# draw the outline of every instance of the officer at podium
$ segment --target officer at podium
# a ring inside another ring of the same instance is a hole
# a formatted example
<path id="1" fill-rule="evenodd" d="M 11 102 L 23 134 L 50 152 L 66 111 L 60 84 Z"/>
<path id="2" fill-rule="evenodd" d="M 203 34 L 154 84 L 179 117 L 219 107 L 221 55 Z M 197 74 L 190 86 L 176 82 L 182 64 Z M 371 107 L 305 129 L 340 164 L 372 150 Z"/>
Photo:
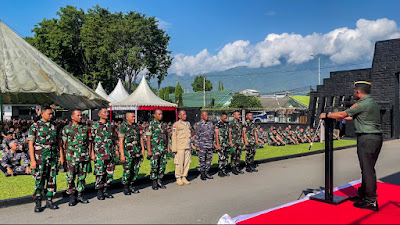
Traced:
<path id="1" fill-rule="evenodd" d="M 322 113 L 320 116 L 321 119 L 327 118 L 338 119 L 354 120 L 354 123 L 357 136 L 357 150 L 362 176 L 362 182 L 361 186 L 358 190 L 357 195 L 349 198 L 351 200 L 355 202 L 353 206 L 364 209 L 369 209 L 374 211 L 378 211 L 377 195 L 376 191 L 377 189 L 375 165 L 381 149 L 383 141 L 380 119 L 380 108 L 379 106 L 370 95 L 371 89 L 371 83 L 364 81 L 359 81 L 354 83 L 354 99 L 358 101 L 348 109 L 344 111 L 333 113 Z"/>

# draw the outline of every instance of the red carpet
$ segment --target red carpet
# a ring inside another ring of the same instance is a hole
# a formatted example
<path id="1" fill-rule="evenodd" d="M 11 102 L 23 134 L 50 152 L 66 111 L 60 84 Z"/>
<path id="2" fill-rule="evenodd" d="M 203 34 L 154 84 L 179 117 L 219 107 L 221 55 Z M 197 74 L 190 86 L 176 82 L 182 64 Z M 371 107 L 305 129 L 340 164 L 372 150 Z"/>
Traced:
<path id="1" fill-rule="evenodd" d="M 400 186 L 386 183 L 378 183 L 378 202 L 380 211 L 376 212 L 369 210 L 355 208 L 352 201 L 347 201 L 339 205 L 333 205 L 311 200 L 307 200 L 285 207 L 281 208 L 237 222 L 237 224 L 400 224 Z M 355 195 L 360 184 L 359 184 L 336 191 L 336 195 L 346 196 Z"/>

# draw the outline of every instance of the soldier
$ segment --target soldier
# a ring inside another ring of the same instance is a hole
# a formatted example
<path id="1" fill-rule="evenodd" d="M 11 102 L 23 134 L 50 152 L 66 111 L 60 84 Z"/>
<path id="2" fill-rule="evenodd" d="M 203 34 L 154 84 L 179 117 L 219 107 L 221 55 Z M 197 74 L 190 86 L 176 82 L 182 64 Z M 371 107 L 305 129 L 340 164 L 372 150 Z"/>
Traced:
<path id="1" fill-rule="evenodd" d="M 175 173 L 176 181 L 177 185 L 181 186 L 184 184 L 189 185 L 190 183 L 186 178 L 189 170 L 191 159 L 191 127 L 190 123 L 186 120 L 187 116 L 185 110 L 180 110 L 178 114 L 179 120 L 173 124 L 172 129 L 172 141 L 171 150 L 175 153 L 175 157 L 174 161 L 175 165 Z"/>
<path id="2" fill-rule="evenodd" d="M 135 113 L 127 111 L 125 116 L 126 120 L 119 128 L 119 147 L 121 158 L 121 162 L 124 163 L 124 170 L 122 178 L 122 183 L 124 187 L 123 191 L 125 195 L 131 195 L 131 193 L 139 193 L 139 190 L 133 185 L 137 178 L 139 173 L 140 166 L 144 156 L 144 144 L 142 136 L 143 134 L 142 130 L 139 124 L 135 123 Z"/>
<path id="3" fill-rule="evenodd" d="M 274 129 L 268 133 L 268 145 L 273 146 L 284 146 L 284 145 L 281 141 L 277 139 L 277 135 L 278 135 L 275 129 Z"/>
<path id="4" fill-rule="evenodd" d="M 302 139 L 302 143 L 310 143 L 312 142 L 310 138 L 309 139 L 309 134 L 305 131 L 304 130 L 302 127 L 300 130 L 300 135 Z"/>
<path id="5" fill-rule="evenodd" d="M 359 188 L 356 196 L 349 197 L 351 198 L 349 199 L 356 202 L 352 205 L 358 208 L 371 210 L 375 211 L 379 210 L 377 199 L 377 184 L 375 166 L 380 153 L 383 141 L 380 117 L 380 107 L 370 95 L 371 89 L 371 83 L 364 81 L 354 82 L 354 99 L 358 101 L 347 110 L 333 113 L 322 113 L 320 116 L 321 119 L 327 118 L 338 119 L 354 120 L 355 131 L 357 135 L 357 153 L 362 176 L 362 182 Z"/>
<path id="6" fill-rule="evenodd" d="M 246 148 L 246 172 L 252 173 L 253 172 L 258 172 L 258 171 L 255 167 L 254 163 L 254 159 L 256 151 L 255 146 L 259 144 L 258 139 L 256 127 L 254 122 L 253 121 L 253 114 L 249 111 L 246 115 L 246 120 L 244 124 L 243 133 L 244 140 Z"/>
<path id="7" fill-rule="evenodd" d="M 31 125 L 28 136 L 29 144 L 29 151 L 31 162 L 31 166 L 33 177 L 35 180 L 35 190 L 33 196 L 35 203 L 34 212 L 40 212 L 43 210 L 41 206 L 41 195 L 44 190 L 45 181 L 47 183 L 46 187 L 47 191 L 46 196 L 47 196 L 46 207 L 54 210 L 59 208 L 51 201 L 56 191 L 57 160 L 58 159 L 57 142 L 57 131 L 55 126 L 51 121 L 54 112 L 52 108 L 48 107 L 43 107 L 41 119 Z"/>
<path id="8" fill-rule="evenodd" d="M 240 161 L 241 153 L 243 145 L 243 126 L 241 122 L 239 121 L 240 117 L 241 116 L 239 111 L 235 111 L 233 114 L 234 118 L 234 120 L 229 123 L 229 135 L 231 150 L 231 155 L 232 173 L 236 175 L 245 173 L 238 168 L 238 166 Z"/>
<path id="9" fill-rule="evenodd" d="M 7 178 L 7 176 L 24 175 L 31 174 L 31 170 L 29 167 L 29 161 L 27 156 L 25 152 L 19 150 L 19 145 L 17 140 L 12 140 L 9 145 L 10 149 L 10 150 L 3 154 L 0 167 L 1 169 L 4 173 Z M 23 161 L 24 165 L 21 165 L 21 160 Z"/>
<path id="10" fill-rule="evenodd" d="M 228 163 L 230 150 L 229 135 L 229 125 L 227 121 L 228 118 L 226 113 L 224 111 L 221 115 L 221 119 L 217 123 L 215 126 L 215 147 L 217 150 L 218 158 L 219 156 L 218 163 L 218 176 L 222 177 L 226 176 L 230 176 L 226 171 L 226 167 Z"/>
<path id="11" fill-rule="evenodd" d="M 62 165 L 66 159 L 67 170 L 66 175 L 67 185 L 67 189 L 66 193 L 70 195 L 69 200 L 69 206 L 75 206 L 79 202 L 86 204 L 90 202 L 82 196 L 85 188 L 85 180 L 88 172 L 87 170 L 90 163 L 90 157 L 92 153 L 91 145 L 89 141 L 89 127 L 82 123 L 82 110 L 74 109 L 71 114 L 72 124 L 64 126 L 61 133 L 63 143 L 60 149 L 60 161 Z M 77 180 L 76 185 L 75 184 L 75 179 Z"/>
<path id="12" fill-rule="evenodd" d="M 115 132 L 115 128 L 113 124 L 107 120 L 109 114 L 106 108 L 101 108 L 98 113 L 100 120 L 93 123 L 90 129 L 90 133 L 92 144 L 92 159 L 95 163 L 95 168 L 94 172 L 96 176 L 95 187 L 98 191 L 97 192 L 97 197 L 99 200 L 103 200 L 106 198 L 114 198 L 108 191 L 109 185 L 113 181 L 113 177 L 115 166 L 115 157 L 119 157 L 119 152 L 115 148 L 117 137 Z"/>
<path id="13" fill-rule="evenodd" d="M 150 178 L 152 181 L 152 190 L 158 190 L 158 188 L 165 189 L 166 187 L 162 184 L 161 179 L 163 178 L 167 162 L 167 151 L 169 154 L 170 150 L 168 141 L 167 124 L 161 121 L 163 117 L 163 113 L 161 109 L 156 109 L 153 114 L 154 120 L 150 122 L 149 127 L 146 133 L 147 139 L 147 146 L 148 152 L 147 157 L 150 161 L 151 170 L 150 171 Z"/>
<path id="14" fill-rule="evenodd" d="M 289 133 L 289 137 L 291 138 L 292 142 L 292 144 L 297 145 L 299 144 L 299 142 L 297 138 L 297 136 L 293 130 L 290 130 Z"/>
<path id="15" fill-rule="evenodd" d="M 209 168 L 210 170 L 212 160 L 215 129 L 213 124 L 208 119 L 208 111 L 201 111 L 201 118 L 202 120 L 195 124 L 194 129 L 194 138 L 195 146 L 199 156 L 199 170 L 201 174 L 201 179 L 203 180 L 210 179 L 214 178 L 208 174 Z"/>

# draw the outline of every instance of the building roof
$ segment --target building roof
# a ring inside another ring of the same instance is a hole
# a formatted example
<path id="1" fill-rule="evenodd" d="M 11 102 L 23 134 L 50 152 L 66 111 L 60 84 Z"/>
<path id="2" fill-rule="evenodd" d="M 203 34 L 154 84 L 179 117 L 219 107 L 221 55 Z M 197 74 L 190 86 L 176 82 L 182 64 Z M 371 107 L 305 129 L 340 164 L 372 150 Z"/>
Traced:
<path id="1" fill-rule="evenodd" d="M 28 43 L 3 23 L 0 20 L 0 92 L 3 96 L 3 103 L 8 104 L 49 104 L 54 103 L 68 109 L 79 108 L 84 109 L 100 107 L 106 106 L 108 102 L 91 89 L 85 85 Z"/>
<path id="2" fill-rule="evenodd" d="M 307 107 L 309 107 L 310 96 L 290 96 L 291 98 L 305 107 L 309 108 Z"/>
<path id="3" fill-rule="evenodd" d="M 162 99 L 155 95 L 148 85 L 146 80 L 144 76 L 139 85 L 133 93 L 123 101 L 116 103 L 112 103 L 113 108 L 118 108 L 113 106 L 140 106 L 161 107 L 177 107 L 177 105 L 173 103 L 168 102 Z"/>
<path id="4" fill-rule="evenodd" d="M 290 98 L 284 98 L 266 97 L 260 97 L 259 99 L 261 103 L 263 108 L 267 109 L 271 109 L 282 108 L 290 101 Z"/>
<path id="5" fill-rule="evenodd" d="M 234 92 L 228 90 L 226 91 L 209 91 L 205 92 L 206 102 L 206 106 L 207 108 L 210 104 L 213 98 L 215 98 L 215 105 L 226 106 L 230 105 L 230 101 L 234 95 Z M 182 94 L 183 102 L 183 106 L 186 107 L 203 107 L 203 92 L 195 92 L 191 93 L 184 93 Z M 175 99 L 175 95 L 170 93 L 169 97 L 172 101 L 173 100 Z"/>
<path id="6" fill-rule="evenodd" d="M 309 96 L 288 96 L 284 97 L 274 96 L 263 96 L 259 98 L 259 99 L 263 107 L 264 108 L 268 109 L 287 108 L 308 108 L 309 100 Z"/>
<path id="7" fill-rule="evenodd" d="M 108 95 L 108 101 L 111 103 L 116 103 L 121 102 L 126 99 L 129 95 L 129 94 L 125 89 L 122 83 L 121 79 L 119 79 L 117 84 L 113 91 Z"/>

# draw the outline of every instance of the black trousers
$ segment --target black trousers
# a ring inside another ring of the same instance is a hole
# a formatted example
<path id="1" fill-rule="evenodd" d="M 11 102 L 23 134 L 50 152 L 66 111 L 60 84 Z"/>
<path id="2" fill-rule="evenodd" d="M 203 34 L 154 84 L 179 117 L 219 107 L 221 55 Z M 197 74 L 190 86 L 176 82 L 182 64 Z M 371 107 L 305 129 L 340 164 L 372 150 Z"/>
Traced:
<path id="1" fill-rule="evenodd" d="M 383 139 L 381 134 L 362 134 L 357 136 L 357 152 L 359 160 L 361 170 L 362 178 L 362 182 L 361 186 L 358 190 L 358 195 L 365 198 L 366 201 L 371 202 L 376 201 L 377 195 L 376 191 L 377 189 L 377 181 L 375 167 L 378 157 L 382 147 Z"/>

